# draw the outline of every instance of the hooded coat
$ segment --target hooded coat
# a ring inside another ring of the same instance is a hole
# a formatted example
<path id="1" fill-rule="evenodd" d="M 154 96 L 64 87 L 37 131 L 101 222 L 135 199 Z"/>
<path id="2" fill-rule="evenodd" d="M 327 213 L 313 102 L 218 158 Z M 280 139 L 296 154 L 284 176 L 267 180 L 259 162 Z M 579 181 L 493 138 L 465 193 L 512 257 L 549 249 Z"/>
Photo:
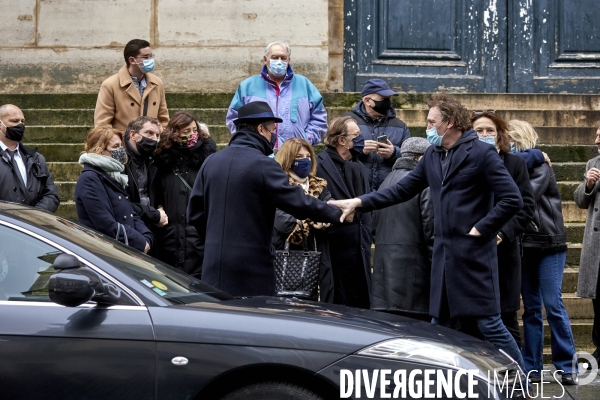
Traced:
<path id="1" fill-rule="evenodd" d="M 228 147 L 210 156 L 205 162 L 195 180 L 187 212 L 188 223 L 196 228 L 201 241 L 205 246 L 202 280 L 209 284 L 234 296 L 274 295 L 275 291 L 274 248 L 272 244 L 275 213 L 277 208 L 299 219 L 309 218 L 315 221 L 326 222 L 339 221 L 342 211 L 311 196 L 306 196 L 300 186 L 290 186 L 287 175 L 276 161 L 268 156 L 272 153 L 271 145 L 262 135 L 245 129 L 241 129 L 233 135 Z"/>
<path id="2" fill-rule="evenodd" d="M 192 186 L 204 161 L 207 157 L 216 152 L 216 144 L 213 139 L 209 138 L 205 140 L 199 140 L 192 148 L 182 147 L 176 142 L 171 148 L 156 155 L 155 161 L 158 172 L 154 181 L 153 196 L 153 205 L 162 205 L 168 218 L 168 224 L 163 227 L 154 226 L 153 230 L 157 239 L 155 253 L 157 258 L 189 274 L 200 278 L 201 273 L 204 248 L 194 227 L 188 224 L 185 216 L 191 193 L 184 183 L 174 172 L 175 168 L 188 185 Z"/>
<path id="3" fill-rule="evenodd" d="M 464 133 L 450 149 L 431 146 L 412 172 L 395 185 L 360 197 L 364 210 L 380 209 L 411 199 L 429 186 L 434 205 L 434 231 L 435 237 L 432 261 L 430 304 L 430 315 L 437 318 L 469 316 L 488 316 L 500 314 L 500 300 L 498 274 L 496 234 L 523 206 L 518 188 L 504 166 L 495 148 L 478 140 L 476 132 L 471 130 Z M 482 236 L 476 236 L 468 234 L 474 226 Z"/>
<path id="4" fill-rule="evenodd" d="M 371 310 L 388 311 L 429 315 L 430 278 L 431 274 L 431 255 L 433 248 L 434 211 L 428 187 L 408 201 L 374 212 L 373 225 L 375 247 L 371 295 Z M 379 188 L 383 189 L 395 185 L 411 172 L 417 164 L 415 160 L 408 158 L 398 158 L 391 172 Z"/>
<path id="5" fill-rule="evenodd" d="M 386 159 L 382 157 L 378 156 L 376 152 L 372 152 L 368 154 L 360 154 L 359 159 L 365 166 L 368 171 L 368 175 L 370 186 L 372 191 L 377 190 L 390 172 L 397 159 L 401 157 L 401 146 L 404 141 L 410 137 L 410 131 L 406 124 L 401 120 L 396 117 L 396 111 L 392 108 L 389 109 L 386 115 L 379 118 L 374 118 L 367 113 L 362 100 L 350 111 L 342 116 L 352 116 L 356 121 L 360 129 L 363 139 L 368 140 L 377 140 L 378 136 L 386 135 L 388 140 L 394 145 L 394 152 L 390 158 Z"/>

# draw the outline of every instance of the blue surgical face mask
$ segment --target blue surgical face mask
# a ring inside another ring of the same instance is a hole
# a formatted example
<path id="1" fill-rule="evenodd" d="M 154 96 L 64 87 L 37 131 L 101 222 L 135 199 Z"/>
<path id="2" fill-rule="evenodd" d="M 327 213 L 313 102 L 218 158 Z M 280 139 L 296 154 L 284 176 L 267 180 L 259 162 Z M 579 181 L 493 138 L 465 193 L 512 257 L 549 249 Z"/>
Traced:
<path id="1" fill-rule="evenodd" d="M 448 131 L 449 129 L 442 135 L 438 135 L 437 128 L 442 124 L 445 122 L 443 121 L 436 127 L 434 127 L 428 130 L 426 130 L 427 139 L 431 145 L 436 146 L 441 146 L 443 138 Z"/>
<path id="2" fill-rule="evenodd" d="M 364 146 L 364 139 L 361 134 L 352 139 L 354 146 L 349 150 L 362 155 L 363 152 Z"/>
<path id="3" fill-rule="evenodd" d="M 495 141 L 495 137 L 491 136 L 487 136 L 485 137 L 479 137 L 479 140 L 483 142 L 494 146 L 496 145 Z"/>
<path id="4" fill-rule="evenodd" d="M 517 151 L 516 147 L 514 142 L 510 142 L 510 153 L 516 153 Z"/>
<path id="5" fill-rule="evenodd" d="M 275 76 L 280 77 L 285 76 L 285 75 L 287 71 L 287 63 L 283 61 L 279 60 L 275 60 L 271 59 L 269 62 L 269 72 Z"/>
<path id="6" fill-rule="evenodd" d="M 312 167 L 312 162 L 310 158 L 304 158 L 300 159 L 295 159 L 292 163 L 291 168 L 295 175 L 302 179 L 307 177 Z"/>
<path id="7" fill-rule="evenodd" d="M 148 73 L 153 71 L 155 67 L 155 64 L 154 59 L 150 59 L 146 60 L 147 59 L 143 60 L 142 65 L 139 64 L 141 63 L 137 63 L 142 73 Z"/>

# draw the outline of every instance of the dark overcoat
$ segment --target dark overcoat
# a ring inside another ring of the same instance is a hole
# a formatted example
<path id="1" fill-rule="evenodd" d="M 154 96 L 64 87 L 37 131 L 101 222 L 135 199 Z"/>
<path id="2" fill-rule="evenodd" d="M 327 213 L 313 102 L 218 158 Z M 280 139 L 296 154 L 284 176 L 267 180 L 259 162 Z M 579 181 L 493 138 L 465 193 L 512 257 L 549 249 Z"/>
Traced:
<path id="1" fill-rule="evenodd" d="M 375 247 L 371 294 L 371 310 L 389 311 L 429 315 L 429 303 L 431 268 L 431 258 L 433 247 L 434 212 L 430 194 L 428 188 L 409 200 L 374 212 L 373 225 Z M 415 168 L 418 162 L 409 158 L 398 158 L 393 169 L 381 185 L 380 189 L 395 185 Z"/>
<path id="2" fill-rule="evenodd" d="M 369 294 L 371 282 L 371 245 L 372 213 L 357 210 L 354 220 L 350 223 L 346 222 L 342 223 L 337 222 L 328 229 L 330 253 L 334 278 L 334 303 L 347 305 L 355 307 L 369 308 Z M 317 176 L 324 179 L 328 182 L 328 188 L 333 199 L 339 200 L 352 198 L 338 169 L 327 152 L 323 151 L 318 156 Z M 369 193 L 369 183 L 365 168 L 363 177 L 364 192 Z"/>
<path id="3" fill-rule="evenodd" d="M 152 194 L 153 182 L 157 172 L 157 168 L 154 162 L 154 157 L 149 157 L 145 159 L 134 149 L 127 139 L 124 140 L 128 158 L 125 164 L 125 169 L 124 173 L 128 175 L 128 185 L 126 189 L 131 203 L 134 210 L 146 225 L 150 228 L 155 224 L 160 222 L 160 212 L 155 208 L 153 203 L 150 205 L 141 204 L 139 188 L 140 184 L 138 174 L 135 170 L 139 167 L 143 170 L 140 172 L 145 174 L 146 185 L 148 196 L 152 200 Z"/>
<path id="4" fill-rule="evenodd" d="M 204 251 L 203 245 L 194 227 L 188 224 L 185 216 L 191 193 L 184 183 L 174 172 L 174 168 L 178 168 L 180 175 L 191 188 L 203 163 L 208 156 L 216 152 L 216 144 L 212 138 L 200 140 L 191 148 L 181 147 L 176 143 L 169 149 L 155 156 L 158 172 L 154 180 L 153 203 L 157 206 L 162 205 L 168 217 L 168 224 L 163 227 L 153 227 L 157 242 L 155 253 L 157 258 L 189 274 L 200 278 Z"/>
<path id="5" fill-rule="evenodd" d="M 410 199 L 429 187 L 434 204 L 434 230 L 435 238 L 433 251 L 430 300 L 430 315 L 437 318 L 444 317 L 442 311 L 447 305 L 450 317 L 471 316 L 487 316 L 500 314 L 500 301 L 498 275 L 496 234 L 522 207 L 522 200 L 516 185 L 508 173 L 494 146 L 479 141 L 476 132 L 471 130 L 464 133 L 451 149 L 431 146 L 412 172 L 394 186 L 360 197 L 365 210 L 379 209 Z M 479 231 L 481 236 L 468 235 L 473 226 Z M 444 156 L 447 169 L 443 174 L 442 161 Z"/>
<path id="6" fill-rule="evenodd" d="M 116 238 L 117 232 L 117 224 L 121 223 L 125 228 L 130 246 L 143 252 L 147 241 L 153 247 L 154 236 L 134 211 L 128 199 L 128 194 L 122 186 L 108 175 L 100 168 L 85 163 L 84 168 L 77 181 L 75 189 L 75 199 L 78 218 L 81 224 L 96 230 L 112 238 Z M 124 242 L 124 237 L 121 232 L 119 240 Z"/>
<path id="7" fill-rule="evenodd" d="M 521 275 L 522 234 L 533 219 L 535 201 L 530 181 L 526 163 L 522 157 L 501 152 L 500 156 L 509 174 L 513 179 L 519 189 L 523 202 L 523 208 L 506 224 L 500 230 L 500 235 L 503 239 L 498 248 L 498 261 L 501 307 L 501 312 L 505 313 L 518 311 L 520 307 Z"/>
<path id="8" fill-rule="evenodd" d="M 341 211 L 334 207 L 305 194 L 300 186 L 290 186 L 288 176 L 274 159 L 267 156 L 273 153 L 269 142 L 257 133 L 242 129 L 233 135 L 228 147 L 207 158 L 195 181 L 187 212 L 188 223 L 195 227 L 205 247 L 202 280 L 234 296 L 274 295 L 275 290 L 274 253 L 272 242 L 275 212 L 278 208 L 300 219 L 310 218 L 315 221 L 328 222 L 340 221 Z"/>

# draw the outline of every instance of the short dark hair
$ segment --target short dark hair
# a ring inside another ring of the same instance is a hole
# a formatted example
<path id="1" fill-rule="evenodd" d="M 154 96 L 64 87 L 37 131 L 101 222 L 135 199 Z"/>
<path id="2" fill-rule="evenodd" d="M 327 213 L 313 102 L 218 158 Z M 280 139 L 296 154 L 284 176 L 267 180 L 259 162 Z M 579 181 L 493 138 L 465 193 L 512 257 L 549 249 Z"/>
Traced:
<path id="1" fill-rule="evenodd" d="M 130 131 L 132 130 L 138 134 L 146 122 L 150 122 L 160 127 L 160 122 L 155 118 L 147 116 L 141 116 L 136 118 L 129 122 L 125 130 L 124 134 L 124 138 L 128 141 Z"/>
<path id="2" fill-rule="evenodd" d="M 148 41 L 141 39 L 134 39 L 129 41 L 126 45 L 124 49 L 124 58 L 127 65 L 129 65 L 129 60 L 128 62 L 129 57 L 135 57 L 139 55 L 141 49 L 148 47 L 150 47 L 150 43 Z"/>
<path id="3" fill-rule="evenodd" d="M 462 132 L 468 131 L 471 127 L 471 123 L 469 114 L 466 108 L 459 102 L 457 98 L 449 94 L 442 92 L 438 93 L 434 93 L 428 102 L 429 108 L 438 107 L 444 120 L 452 119 L 454 123 L 454 127 L 458 130 Z"/>

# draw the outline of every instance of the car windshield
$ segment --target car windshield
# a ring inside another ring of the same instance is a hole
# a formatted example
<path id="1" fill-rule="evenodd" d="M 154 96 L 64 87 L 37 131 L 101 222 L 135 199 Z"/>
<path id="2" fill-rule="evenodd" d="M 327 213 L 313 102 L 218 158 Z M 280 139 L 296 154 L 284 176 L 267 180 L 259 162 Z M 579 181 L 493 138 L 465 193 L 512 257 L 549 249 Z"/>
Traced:
<path id="1" fill-rule="evenodd" d="M 140 282 L 153 294 L 167 300 L 172 304 L 185 304 L 210 301 L 212 302 L 232 299 L 233 297 L 152 257 L 148 256 L 90 229 L 84 227 L 72 221 L 45 211 L 5 204 L 0 204 L 0 210 L 7 214 L 37 226 L 71 242 L 87 250 Z"/>

